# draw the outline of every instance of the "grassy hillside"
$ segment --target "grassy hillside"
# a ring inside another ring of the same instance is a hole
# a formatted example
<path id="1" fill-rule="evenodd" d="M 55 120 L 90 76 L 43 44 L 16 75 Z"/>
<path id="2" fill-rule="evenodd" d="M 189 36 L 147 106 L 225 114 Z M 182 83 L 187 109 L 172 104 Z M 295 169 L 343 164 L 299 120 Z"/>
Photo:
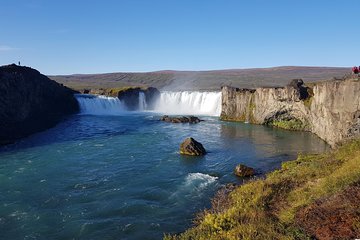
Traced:
<path id="1" fill-rule="evenodd" d="M 297 160 L 284 163 L 281 169 L 268 174 L 265 179 L 252 180 L 245 184 L 238 187 L 228 195 L 219 195 L 213 199 L 213 208 L 200 214 L 194 227 L 177 236 L 165 236 L 165 239 L 267 239 L 310 239 L 314 237 L 318 239 L 351 239 L 360 238 L 360 139 L 346 144 L 335 151 L 318 155 L 300 155 Z"/>
<path id="2" fill-rule="evenodd" d="M 119 73 L 72 75 L 64 76 L 48 76 L 52 79 L 67 86 L 78 90 L 86 88 L 112 88 L 128 86 L 150 86 L 167 90 L 219 90 L 222 85 L 230 85 L 235 87 L 252 88 L 262 86 L 282 86 L 286 84 L 292 79 L 297 78 L 301 78 L 306 82 L 313 82 L 331 79 L 332 77 L 340 78 L 351 71 L 347 68 L 307 67 L 277 67 L 273 68 L 245 69 L 229 70 L 207 71 L 165 71 L 142 73 Z"/>

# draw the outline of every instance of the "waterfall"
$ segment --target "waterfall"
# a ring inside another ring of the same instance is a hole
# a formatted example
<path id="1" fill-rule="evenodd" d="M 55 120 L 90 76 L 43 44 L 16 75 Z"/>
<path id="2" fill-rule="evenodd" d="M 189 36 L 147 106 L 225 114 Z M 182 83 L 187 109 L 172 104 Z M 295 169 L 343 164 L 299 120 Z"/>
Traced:
<path id="1" fill-rule="evenodd" d="M 160 93 L 160 97 L 155 102 L 153 111 L 164 114 L 175 115 L 198 115 L 219 116 L 221 112 L 221 92 L 200 92 L 196 91 L 192 92 L 191 91 L 175 92 L 166 91 Z M 127 111 L 126 104 L 117 98 L 98 95 L 84 94 L 76 94 L 76 98 L 79 103 L 82 114 L 107 115 L 116 115 L 123 114 Z M 149 107 L 143 92 L 139 92 L 138 100 L 137 106 L 139 111 L 144 111 L 149 110 Z"/>
<path id="2" fill-rule="evenodd" d="M 139 92 L 139 109 L 137 110 L 142 111 L 147 110 L 147 105 L 145 96 L 144 92 Z"/>
<path id="3" fill-rule="evenodd" d="M 76 94 L 75 96 L 79 104 L 80 108 L 82 114 L 105 115 L 116 115 L 124 113 L 125 110 L 126 112 L 126 106 L 116 97 L 109 97 L 100 95 L 82 94 Z"/>
<path id="4" fill-rule="evenodd" d="M 221 110 L 221 92 L 205 92 L 193 91 L 195 92 L 187 91 L 181 92 L 162 92 L 155 106 L 155 111 L 166 114 L 179 115 L 201 115 L 220 116 Z"/>

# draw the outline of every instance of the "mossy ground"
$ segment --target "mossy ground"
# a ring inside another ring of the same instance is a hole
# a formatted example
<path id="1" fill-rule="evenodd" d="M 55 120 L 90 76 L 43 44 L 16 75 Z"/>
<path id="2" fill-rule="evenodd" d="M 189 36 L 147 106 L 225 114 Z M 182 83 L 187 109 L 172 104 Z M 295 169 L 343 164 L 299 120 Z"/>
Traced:
<path id="1" fill-rule="evenodd" d="M 318 155 L 299 155 L 297 160 L 283 163 L 281 169 L 268 174 L 265 179 L 255 179 L 238 187 L 229 194 L 223 206 L 217 204 L 216 209 L 204 211 L 197 220 L 194 227 L 179 235 L 166 235 L 163 239 L 280 239 L 310 239 L 310 236 L 295 224 L 295 215 L 301 208 L 309 205 L 316 200 L 333 195 L 341 191 L 350 185 L 360 180 L 360 140 L 354 140 L 331 152 Z"/>
<path id="2" fill-rule="evenodd" d="M 270 123 L 270 125 L 276 127 L 288 130 L 299 131 L 307 130 L 308 129 L 308 125 L 305 123 L 297 119 L 292 119 L 288 120 L 275 120 Z"/>

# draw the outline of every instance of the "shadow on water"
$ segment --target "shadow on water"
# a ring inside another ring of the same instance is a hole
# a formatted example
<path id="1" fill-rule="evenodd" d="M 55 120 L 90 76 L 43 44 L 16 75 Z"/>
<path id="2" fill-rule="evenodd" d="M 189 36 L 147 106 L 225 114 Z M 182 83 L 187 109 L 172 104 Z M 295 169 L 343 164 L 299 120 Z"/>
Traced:
<path id="1" fill-rule="evenodd" d="M 141 131 L 141 126 L 156 124 L 156 121 L 150 118 L 134 118 L 135 112 L 134 114 L 114 115 L 85 115 L 83 114 L 73 115 L 66 118 L 54 127 L 19 140 L 13 144 L 7 145 L 0 147 L 0 152 L 6 152 L 17 151 L 23 149 L 38 147 L 65 142 L 74 142 L 74 144 L 80 144 L 84 141 L 96 138 L 99 140 L 103 139 L 107 139 L 121 135 L 135 134 L 137 132 Z"/>

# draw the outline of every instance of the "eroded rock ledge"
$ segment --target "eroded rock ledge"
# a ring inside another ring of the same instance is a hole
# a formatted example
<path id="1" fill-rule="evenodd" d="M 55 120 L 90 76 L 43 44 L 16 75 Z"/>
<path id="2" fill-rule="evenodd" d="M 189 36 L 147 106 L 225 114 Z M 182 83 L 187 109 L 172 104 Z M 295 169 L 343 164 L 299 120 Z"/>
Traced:
<path id="1" fill-rule="evenodd" d="M 260 124 L 266 124 L 292 130 L 300 130 L 311 131 L 333 146 L 345 139 L 360 135 L 360 81 L 358 80 L 349 78 L 344 80 L 336 80 L 317 83 L 308 87 L 303 85 L 300 80 L 292 81 L 288 86 L 281 88 L 271 88 L 241 89 L 225 86 L 222 89 L 222 107 L 221 120 L 238 121 Z"/>

